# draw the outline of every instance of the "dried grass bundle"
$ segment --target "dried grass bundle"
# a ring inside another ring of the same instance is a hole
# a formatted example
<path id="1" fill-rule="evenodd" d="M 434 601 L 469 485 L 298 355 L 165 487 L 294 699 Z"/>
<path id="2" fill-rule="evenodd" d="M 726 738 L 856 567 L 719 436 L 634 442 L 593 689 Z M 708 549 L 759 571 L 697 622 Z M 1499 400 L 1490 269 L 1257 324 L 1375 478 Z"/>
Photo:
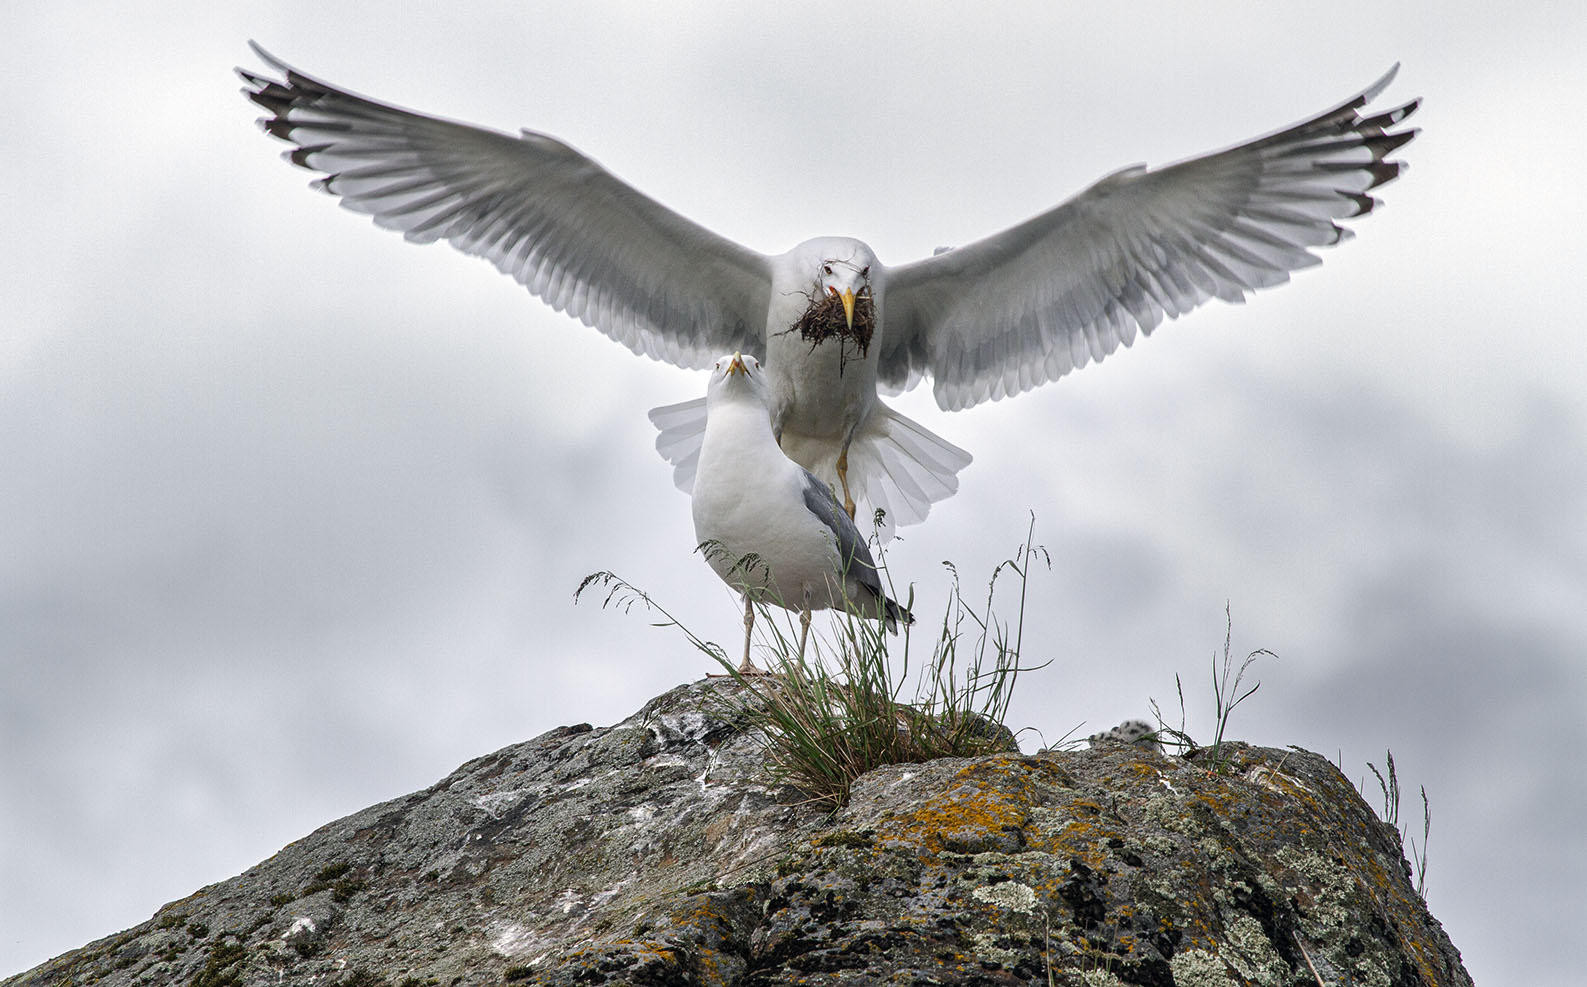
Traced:
<path id="1" fill-rule="evenodd" d="M 874 333 L 875 315 L 869 291 L 856 297 L 852 329 L 846 322 L 842 301 L 836 295 L 828 294 L 813 302 L 791 329 L 798 331 L 802 340 L 810 341 L 813 348 L 831 338 L 849 339 L 854 342 L 860 356 L 865 356 Z"/>

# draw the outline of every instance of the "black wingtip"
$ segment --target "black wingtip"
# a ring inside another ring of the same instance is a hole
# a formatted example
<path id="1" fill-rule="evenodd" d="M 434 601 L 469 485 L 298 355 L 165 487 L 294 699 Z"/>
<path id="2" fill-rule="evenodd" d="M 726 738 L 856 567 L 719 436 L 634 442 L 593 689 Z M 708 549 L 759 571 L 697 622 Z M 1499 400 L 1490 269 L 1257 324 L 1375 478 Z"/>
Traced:
<path id="1" fill-rule="evenodd" d="M 1365 169 L 1371 177 L 1368 189 L 1376 188 L 1398 178 L 1403 169 L 1403 162 L 1381 161 Z"/>
<path id="2" fill-rule="evenodd" d="M 1371 212 L 1380 205 L 1381 201 L 1369 195 L 1363 194 L 1341 192 L 1340 195 L 1354 203 L 1356 208 L 1347 218 L 1352 218 L 1365 215 Z M 1336 225 L 1335 229 L 1340 233 L 1339 239 L 1343 239 L 1345 234 L 1351 232 L 1347 229 Z"/>
<path id="3" fill-rule="evenodd" d="M 328 150 L 329 145 L 323 144 L 299 147 L 285 153 L 286 160 L 295 165 L 310 170 L 317 170 L 309 163 L 308 158 L 312 155 Z"/>
<path id="4" fill-rule="evenodd" d="M 888 630 L 893 633 L 897 633 L 900 621 L 905 626 L 911 626 L 915 623 L 916 619 L 910 610 L 893 600 L 884 596 L 883 601 L 886 625 Z"/>
<path id="5" fill-rule="evenodd" d="M 1399 124 L 1412 115 L 1420 105 L 1422 101 L 1418 98 L 1400 106 L 1373 116 L 1364 118 L 1356 125 L 1356 129 L 1365 131 L 1369 130 L 1386 131 L 1390 128 Z"/>
<path id="6" fill-rule="evenodd" d="M 1371 146 L 1376 157 L 1381 160 L 1401 147 L 1413 140 L 1419 132 L 1419 129 L 1414 128 L 1406 130 L 1387 134 L 1372 141 Z"/>

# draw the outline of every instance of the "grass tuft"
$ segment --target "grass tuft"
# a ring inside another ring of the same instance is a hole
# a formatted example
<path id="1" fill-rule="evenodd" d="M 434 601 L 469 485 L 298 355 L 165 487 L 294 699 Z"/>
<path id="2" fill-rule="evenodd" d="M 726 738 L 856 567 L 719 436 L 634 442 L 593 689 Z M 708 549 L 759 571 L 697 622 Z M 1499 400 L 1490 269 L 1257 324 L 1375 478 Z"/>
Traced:
<path id="1" fill-rule="evenodd" d="M 1420 847 L 1400 821 L 1401 792 L 1392 751 L 1388 750 L 1385 755 L 1387 779 L 1373 762 L 1368 762 L 1368 767 L 1376 777 L 1382 793 L 1384 807 L 1380 816 L 1384 822 L 1399 833 L 1402 844 L 1409 849 L 1408 859 L 1415 871 L 1417 895 L 1426 901 L 1427 844 L 1430 833 L 1430 806 L 1425 786 L 1421 786 L 1420 791 L 1423 808 L 1423 837 Z"/>
<path id="2" fill-rule="evenodd" d="M 637 603 L 665 618 L 655 626 L 678 627 L 694 646 L 717 661 L 742 689 L 722 696 L 729 715 L 762 733 L 773 777 L 836 809 L 847 801 L 854 779 L 878 766 L 1018 750 L 1017 738 L 1004 724 L 1019 673 L 1045 667 L 1021 665 L 1025 605 L 1032 565 L 1052 566 L 1047 549 L 1033 543 L 1034 516 L 1022 545 L 993 570 L 982 606 L 965 601 L 956 568 L 945 562 L 950 578 L 949 600 L 926 660 L 911 675 L 911 630 L 893 639 L 878 621 L 860 616 L 850 607 L 826 633 L 813 630 L 802 654 L 796 615 L 763 600 L 754 604 L 767 674 L 742 674 L 721 646 L 700 639 L 643 591 L 609 572 L 594 573 L 581 583 L 574 598 L 597 586 L 607 591 L 602 606 L 629 612 Z M 1009 616 L 1002 611 L 1009 578 L 1017 581 L 1018 597 Z M 756 560 L 746 558 L 739 565 L 752 570 Z"/>
<path id="3" fill-rule="evenodd" d="M 1186 732 L 1186 707 L 1183 687 L 1179 674 L 1175 676 L 1181 716 L 1178 728 L 1167 726 L 1156 699 L 1148 700 L 1159 727 L 1157 738 L 1159 743 L 1178 749 L 1182 756 L 1198 755 L 1205 749 L 1209 770 L 1216 774 L 1226 773 L 1228 765 L 1223 748 L 1228 723 L 1234 709 L 1261 688 L 1259 681 L 1241 692 L 1244 677 L 1251 665 L 1260 657 L 1278 658 L 1276 654 L 1266 649 L 1251 651 L 1235 668 L 1232 649 L 1232 614 L 1230 606 L 1226 603 L 1226 635 L 1220 659 L 1215 653 L 1212 663 L 1212 677 L 1215 708 L 1215 730 L 1212 744 L 1204 748 Z"/>

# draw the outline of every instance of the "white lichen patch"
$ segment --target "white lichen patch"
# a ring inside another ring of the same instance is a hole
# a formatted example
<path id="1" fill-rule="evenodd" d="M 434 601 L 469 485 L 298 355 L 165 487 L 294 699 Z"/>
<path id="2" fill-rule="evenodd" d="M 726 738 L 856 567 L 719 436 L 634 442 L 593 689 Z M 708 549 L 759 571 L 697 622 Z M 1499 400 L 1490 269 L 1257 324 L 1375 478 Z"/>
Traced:
<path id="1" fill-rule="evenodd" d="M 1022 913 L 1034 911 L 1037 899 L 1034 890 L 1028 886 L 1017 882 L 1009 881 L 975 888 L 972 892 L 972 896 L 982 902 L 995 905 L 1006 910 Z"/>
<path id="2" fill-rule="evenodd" d="M 282 935 L 281 939 L 286 940 L 304 932 L 313 933 L 317 931 L 316 925 L 310 917 L 302 915 L 295 915 L 292 923 Z"/>
<path id="3" fill-rule="evenodd" d="M 1165 831 L 1187 835 L 1194 835 L 1199 829 L 1188 817 L 1184 808 L 1178 799 L 1160 795 L 1153 795 L 1146 800 L 1144 811 L 1144 821 L 1162 828 Z"/>
<path id="4" fill-rule="evenodd" d="M 1033 806 L 1029 809 L 1028 824 L 1037 834 L 1046 837 L 1059 836 L 1073 821 L 1072 814 L 1064 810 L 1039 806 Z"/>
<path id="5" fill-rule="evenodd" d="M 1226 963 L 1215 954 L 1199 948 L 1175 952 L 1169 963 L 1176 987 L 1239 987 L 1228 975 Z"/>
<path id="6" fill-rule="evenodd" d="M 1287 962 L 1277 953 L 1258 921 L 1248 915 L 1242 915 L 1227 925 L 1227 947 L 1219 953 L 1242 977 L 1259 984 L 1285 984 L 1291 981 L 1293 974 Z"/>
<path id="7" fill-rule="evenodd" d="M 1142 841 L 1143 846 L 1152 853 L 1167 857 L 1175 856 L 1178 852 L 1178 846 L 1169 838 L 1153 834 L 1145 837 Z"/>
<path id="8" fill-rule="evenodd" d="M 1126 987 L 1123 981 L 1110 972 L 1103 970 L 1087 970 L 1079 974 L 1082 983 L 1089 987 Z"/>
<path id="9" fill-rule="evenodd" d="M 1357 982 L 1367 987 L 1391 987 L 1393 980 L 1380 957 L 1373 955 L 1365 955 L 1354 963 L 1354 969 L 1357 976 Z"/>
<path id="10" fill-rule="evenodd" d="M 1001 938 L 998 934 L 981 932 L 971 936 L 974 953 L 980 959 L 992 962 L 1011 969 L 1020 963 L 1025 957 L 1024 953 L 998 946 L 996 941 Z"/>
<path id="11" fill-rule="evenodd" d="M 1277 850 L 1275 858 L 1279 864 L 1301 875 L 1314 889 L 1315 900 L 1302 913 L 1302 929 L 1320 940 L 1327 940 L 1329 932 L 1344 928 L 1350 921 L 1349 899 L 1356 886 L 1348 869 L 1343 865 L 1312 852 L 1288 846 Z"/>

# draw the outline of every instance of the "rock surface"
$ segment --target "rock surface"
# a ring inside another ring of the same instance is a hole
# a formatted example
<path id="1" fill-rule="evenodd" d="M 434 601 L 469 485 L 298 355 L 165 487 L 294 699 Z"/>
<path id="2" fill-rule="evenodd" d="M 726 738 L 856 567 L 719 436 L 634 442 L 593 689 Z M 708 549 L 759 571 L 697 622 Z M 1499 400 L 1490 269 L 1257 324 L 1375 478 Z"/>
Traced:
<path id="1" fill-rule="evenodd" d="M 758 736 L 739 729 L 719 702 L 730 683 L 710 680 L 676 688 L 613 728 L 566 727 L 473 761 L 429 789 L 331 823 L 245 873 L 162 908 L 151 920 L 4 981 L 4 987 L 81 984 L 215 987 L 290 984 L 408 987 L 517 983 L 699 985 L 857 984 L 1100 985 L 1470 985 L 1459 955 L 1412 887 L 1399 840 L 1328 761 L 1310 753 L 1226 746 L 1226 770 L 1120 743 L 1083 751 L 1001 755 L 882 767 L 858 780 L 850 803 L 833 817 L 766 779 Z"/>

